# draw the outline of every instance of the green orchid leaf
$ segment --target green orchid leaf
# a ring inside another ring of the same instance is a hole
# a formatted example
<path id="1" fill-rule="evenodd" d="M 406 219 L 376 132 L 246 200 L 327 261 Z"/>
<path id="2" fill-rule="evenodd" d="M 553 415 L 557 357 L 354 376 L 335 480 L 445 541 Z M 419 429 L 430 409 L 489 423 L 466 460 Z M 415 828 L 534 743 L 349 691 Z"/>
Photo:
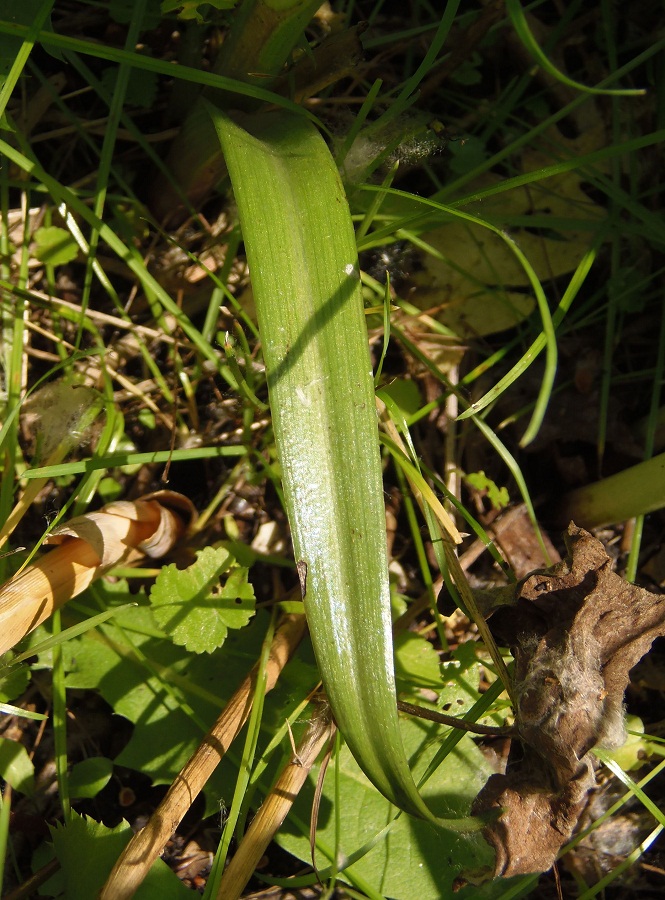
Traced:
<path id="1" fill-rule="evenodd" d="M 334 161 L 321 135 L 306 119 L 282 112 L 244 119 L 241 125 L 208 103 L 227 164 L 238 208 L 250 269 L 267 374 L 275 438 L 282 467 L 284 493 L 307 616 L 317 661 L 338 725 L 361 769 L 380 792 L 399 807 L 422 818 L 435 819 L 418 793 L 404 751 L 397 717 L 382 477 L 373 384 L 353 228 L 349 208 Z M 465 830 L 481 826 L 476 819 L 450 819 L 443 824 Z"/>

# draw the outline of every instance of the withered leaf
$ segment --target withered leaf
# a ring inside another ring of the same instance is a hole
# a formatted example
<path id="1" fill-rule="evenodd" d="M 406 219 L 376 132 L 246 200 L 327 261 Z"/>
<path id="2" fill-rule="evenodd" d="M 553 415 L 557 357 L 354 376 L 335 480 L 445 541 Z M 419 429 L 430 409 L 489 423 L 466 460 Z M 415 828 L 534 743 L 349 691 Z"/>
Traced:
<path id="1" fill-rule="evenodd" d="M 496 850 L 495 875 L 510 876 L 549 870 L 564 842 L 570 837 L 596 783 L 591 749 L 596 746 L 617 747 L 624 742 L 623 699 L 631 668 L 643 657 L 656 637 L 665 634 L 665 599 L 627 582 L 611 570 L 611 562 L 600 542 L 587 532 L 571 523 L 565 536 L 567 559 L 546 570 L 534 572 L 517 584 L 514 601 L 496 612 L 490 622 L 497 639 L 510 646 L 515 659 L 516 726 L 521 738 L 521 746 L 514 741 L 506 774 L 493 775 L 475 800 L 474 814 L 502 808 L 501 816 L 485 829 L 485 837 Z"/>

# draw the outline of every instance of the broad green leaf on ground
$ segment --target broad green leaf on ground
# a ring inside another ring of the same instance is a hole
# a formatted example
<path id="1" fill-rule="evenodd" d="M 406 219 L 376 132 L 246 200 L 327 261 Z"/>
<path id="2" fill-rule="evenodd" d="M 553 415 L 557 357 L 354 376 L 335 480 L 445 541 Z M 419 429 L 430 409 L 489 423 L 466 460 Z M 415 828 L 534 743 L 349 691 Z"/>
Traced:
<path id="1" fill-rule="evenodd" d="M 516 326 L 535 309 L 535 300 L 529 290 L 529 279 L 515 255 L 500 236 L 481 226 L 460 220 L 455 220 L 421 236 L 438 254 L 424 254 L 422 261 L 424 270 L 413 277 L 419 288 L 408 298 L 421 309 L 437 309 L 436 317 L 463 338 L 487 335 Z M 606 212 L 584 190 L 583 172 L 568 171 L 540 182 L 531 183 L 469 205 L 465 209 L 508 231 L 530 263 L 542 282 L 574 271 L 592 242 L 594 233 Z M 554 127 L 547 135 L 554 149 L 548 152 L 530 148 L 522 155 L 522 170 L 527 173 L 552 164 L 557 158 L 583 154 L 598 148 L 604 137 L 602 125 L 587 129 L 578 139 L 568 140 Z M 487 174 L 468 187 L 470 194 L 502 182 L 502 176 Z"/>
<path id="2" fill-rule="evenodd" d="M 8 702 L 14 700 L 20 696 L 26 688 L 30 679 L 30 671 L 26 665 L 7 670 L 0 675 L 0 702 Z"/>
<path id="3" fill-rule="evenodd" d="M 378 893 L 393 900 L 438 900 L 452 896 L 453 882 L 462 870 L 479 871 L 492 862 L 492 852 L 479 835 L 465 835 L 433 827 L 427 823 L 410 817 L 401 816 L 384 839 L 350 869 Z M 336 815 L 340 815 L 338 859 L 349 856 L 373 838 L 395 815 L 397 810 L 375 791 L 359 769 L 348 750 L 344 748 L 341 753 L 339 795 L 335 793 L 333 764 L 329 767 L 322 797 L 317 830 L 317 866 L 323 870 L 330 862 L 323 853 L 325 847 L 332 856 L 335 848 Z M 469 737 L 465 737 L 421 791 L 430 808 L 441 818 L 467 815 L 472 801 L 491 773 L 489 764 Z M 405 718 L 400 722 L 405 749 L 413 757 L 418 756 L 416 774 L 430 761 L 447 729 Z M 309 835 L 300 833 L 288 818 L 277 838 L 279 844 L 305 862 L 310 862 Z M 303 823 L 308 822 L 317 770 L 295 803 L 295 813 Z M 342 879 L 352 883 L 352 879 L 341 875 Z"/>
<path id="4" fill-rule="evenodd" d="M 230 629 L 243 628 L 254 614 L 254 592 L 247 580 L 247 570 L 236 566 L 233 557 L 225 547 L 207 547 L 197 553 L 197 560 L 185 570 L 180 570 L 173 564 L 162 568 L 150 592 L 150 600 L 155 618 L 160 626 L 176 644 L 184 646 L 192 653 L 212 652 L 223 645 Z"/>
<path id="5" fill-rule="evenodd" d="M 420 410 L 423 404 L 423 398 L 418 384 L 414 379 L 400 378 L 396 378 L 381 388 L 382 392 L 388 394 L 405 417 L 410 417 Z"/>
<path id="6" fill-rule="evenodd" d="M 447 149 L 450 154 L 450 167 L 452 172 L 456 175 L 464 175 L 479 166 L 483 165 L 489 157 L 489 153 L 487 145 L 478 137 L 471 135 L 466 140 L 458 142 L 450 142 Z"/>
<path id="7" fill-rule="evenodd" d="M 426 687 L 437 691 L 441 686 L 441 669 L 439 655 L 432 644 L 424 638 L 412 632 L 407 632 L 399 634 L 395 639 L 395 668 L 398 690 L 403 691 Z"/>
<path id="8" fill-rule="evenodd" d="M 178 773 L 234 691 L 257 659 L 267 624 L 267 614 L 260 613 L 246 629 L 231 632 L 223 648 L 208 655 L 193 655 L 184 648 L 174 644 L 156 624 L 152 612 L 141 595 L 130 595 L 124 582 L 111 583 L 103 580 L 81 598 L 81 603 L 91 603 L 91 594 L 105 606 L 118 605 L 128 600 L 143 601 L 147 605 L 130 608 L 103 626 L 67 643 L 66 686 L 97 690 L 115 711 L 135 724 L 131 739 L 114 762 L 143 772 L 151 777 L 154 783 L 169 783 Z M 208 808 L 212 813 L 233 789 L 233 772 L 224 771 L 225 761 L 215 773 L 206 792 Z"/>
<path id="9" fill-rule="evenodd" d="M 410 632 L 395 637 L 395 666 L 400 699 L 426 706 L 453 716 L 462 717 L 480 697 L 479 690 L 481 666 L 477 660 L 474 644 L 462 645 L 455 652 L 452 659 L 442 664 L 433 645 L 422 636 Z M 432 702 L 432 691 L 436 696 L 436 700 Z M 488 724 L 497 724 L 492 721 Z"/>
<path id="10" fill-rule="evenodd" d="M 471 641 L 460 646 L 454 651 L 452 659 L 442 665 L 442 679 L 438 693 L 437 707 L 450 714 L 460 716 L 467 712 L 480 697 L 479 688 L 481 676 L 481 667 L 476 656 L 476 647 Z"/>
<path id="11" fill-rule="evenodd" d="M 0 778 L 9 784 L 14 790 L 31 796 L 34 789 L 34 765 L 29 757 L 26 749 L 20 742 L 6 738 L 0 738 Z"/>
<path id="12" fill-rule="evenodd" d="M 95 797 L 107 784 L 113 774 L 113 762 L 105 757 L 90 757 L 73 766 L 69 775 L 69 793 L 72 798 L 88 798 Z"/>
<path id="13" fill-rule="evenodd" d="M 46 226 L 36 230 L 34 234 L 35 245 L 35 257 L 48 265 L 55 266 L 65 265 L 77 257 L 79 250 L 76 242 L 69 231 L 56 226 Z"/>
<path id="14" fill-rule="evenodd" d="M 119 855 L 132 836 L 132 829 L 125 823 L 111 829 L 89 818 L 74 813 L 68 824 L 52 828 L 53 847 L 61 868 L 58 879 L 63 888 L 60 895 L 70 900 L 89 900 L 98 894 Z M 185 900 L 192 894 L 161 859 L 157 859 L 145 880 L 134 895 L 139 900 Z"/>
<path id="15" fill-rule="evenodd" d="M 651 742 L 645 734 L 644 724 L 640 718 L 634 715 L 627 715 L 625 724 L 627 732 L 626 739 L 622 746 L 615 749 L 605 751 L 625 772 L 638 769 L 644 765 L 646 760 L 650 758 L 654 752 L 658 753 L 659 749 L 655 742 Z"/>

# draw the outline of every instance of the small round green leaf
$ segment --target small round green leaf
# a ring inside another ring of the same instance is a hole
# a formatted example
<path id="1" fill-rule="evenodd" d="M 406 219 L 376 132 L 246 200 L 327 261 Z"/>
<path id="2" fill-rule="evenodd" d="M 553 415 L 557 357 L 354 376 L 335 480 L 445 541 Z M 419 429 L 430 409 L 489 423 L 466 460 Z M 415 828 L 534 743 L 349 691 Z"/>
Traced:
<path id="1" fill-rule="evenodd" d="M 40 227 L 35 233 L 34 238 L 36 246 L 35 255 L 40 261 L 53 266 L 64 265 L 74 260 L 78 254 L 78 246 L 69 232 L 56 226 Z"/>
<path id="2" fill-rule="evenodd" d="M 69 789 L 71 798 L 93 798 L 106 786 L 111 777 L 114 765 L 110 759 L 103 757 L 94 757 L 85 760 L 73 766 L 69 778 Z"/>
<path id="3" fill-rule="evenodd" d="M 34 767 L 24 746 L 18 742 L 0 737 L 0 776 L 15 790 L 28 795 L 32 794 L 34 790 Z"/>

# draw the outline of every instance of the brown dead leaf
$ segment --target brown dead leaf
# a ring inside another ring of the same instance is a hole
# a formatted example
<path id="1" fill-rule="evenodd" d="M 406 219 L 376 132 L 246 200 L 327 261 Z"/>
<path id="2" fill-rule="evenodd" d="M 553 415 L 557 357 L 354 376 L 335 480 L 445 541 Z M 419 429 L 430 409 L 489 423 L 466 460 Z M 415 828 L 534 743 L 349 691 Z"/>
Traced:
<path id="1" fill-rule="evenodd" d="M 540 529 L 541 545 L 524 503 L 503 511 L 490 523 L 484 523 L 487 534 L 499 547 L 503 555 L 518 580 L 537 569 L 560 561 L 560 557 L 546 532 Z M 478 538 L 464 553 L 460 558 L 460 562 L 465 570 L 486 550 L 486 543 Z M 481 605 L 481 609 L 486 617 L 490 611 Z M 490 608 L 495 601 L 490 597 Z"/>
<path id="2" fill-rule="evenodd" d="M 523 747 L 512 747 L 507 773 L 492 776 L 473 804 L 475 814 L 502 807 L 502 815 L 485 830 L 485 837 L 496 850 L 495 875 L 510 876 L 549 870 L 564 842 L 570 837 L 596 783 L 591 749 L 596 746 L 617 747 L 624 743 L 623 699 L 631 668 L 643 657 L 656 637 L 665 634 L 665 599 L 629 583 L 611 571 L 611 562 L 600 542 L 587 532 L 571 523 L 565 536 L 568 557 L 548 570 L 534 572 L 517 585 L 514 601 L 496 612 L 492 620 L 492 632 L 511 647 L 515 660 L 516 724 Z"/>

